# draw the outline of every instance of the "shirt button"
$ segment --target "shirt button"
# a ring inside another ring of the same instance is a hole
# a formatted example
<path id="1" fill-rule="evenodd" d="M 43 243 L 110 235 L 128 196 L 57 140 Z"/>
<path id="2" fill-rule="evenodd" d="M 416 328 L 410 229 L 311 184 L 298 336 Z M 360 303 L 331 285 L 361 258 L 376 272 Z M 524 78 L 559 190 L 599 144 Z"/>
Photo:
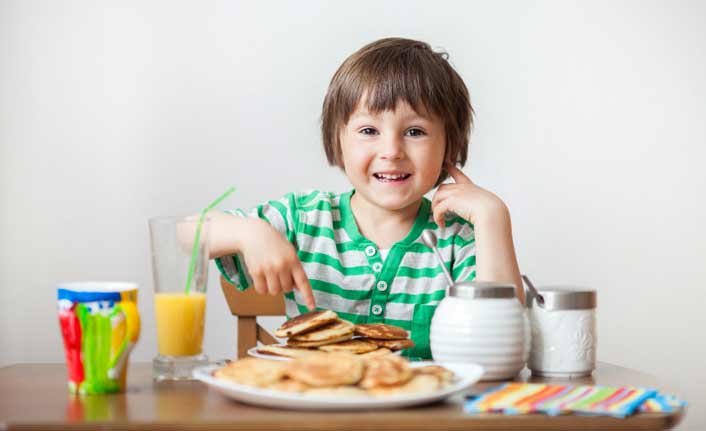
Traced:
<path id="1" fill-rule="evenodd" d="M 374 315 L 379 315 L 381 314 L 383 310 L 381 306 L 376 304 L 372 307 L 372 311 Z"/>
<path id="2" fill-rule="evenodd" d="M 380 272 L 382 268 L 382 264 L 379 262 L 375 262 L 372 266 L 373 271 L 376 272 Z"/>
<path id="3" fill-rule="evenodd" d="M 365 254 L 370 257 L 374 256 L 376 253 L 376 248 L 373 246 L 369 246 L 365 248 Z"/>
<path id="4" fill-rule="evenodd" d="M 377 289 L 380 291 L 385 291 L 387 288 L 387 283 L 384 281 L 379 281 L 377 284 Z"/>

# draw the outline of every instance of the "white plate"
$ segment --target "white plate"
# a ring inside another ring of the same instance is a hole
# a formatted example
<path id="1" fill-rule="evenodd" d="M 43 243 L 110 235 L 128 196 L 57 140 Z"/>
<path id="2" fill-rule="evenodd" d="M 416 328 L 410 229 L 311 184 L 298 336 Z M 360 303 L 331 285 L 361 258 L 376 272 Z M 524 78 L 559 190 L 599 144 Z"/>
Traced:
<path id="1" fill-rule="evenodd" d="M 280 361 L 288 361 L 293 358 L 287 357 L 261 353 L 257 351 L 258 346 L 251 348 L 247 350 L 247 354 L 254 357 L 264 359 Z M 280 347 L 287 345 L 282 343 L 280 344 L 273 345 Z"/>
<path id="2" fill-rule="evenodd" d="M 254 357 L 264 359 L 280 361 L 289 361 L 293 358 L 287 357 L 261 353 L 257 351 L 257 346 L 251 348 L 247 350 L 247 354 Z M 274 346 L 283 347 L 287 345 L 284 342 L 279 344 L 275 344 Z M 393 354 L 400 356 L 403 351 L 394 351 Z"/>
<path id="3" fill-rule="evenodd" d="M 417 367 L 434 364 L 443 366 L 453 371 L 455 375 L 452 385 L 436 391 L 414 394 L 384 397 L 349 397 L 333 398 L 329 396 L 315 396 L 282 392 L 247 386 L 214 378 L 211 373 L 220 366 L 212 365 L 195 368 L 193 376 L 229 398 L 246 403 L 260 406 L 299 410 L 375 410 L 397 408 L 430 403 L 444 399 L 466 389 L 481 379 L 483 372 L 483 367 L 477 364 L 465 363 L 452 363 L 414 362 L 411 367 Z"/>

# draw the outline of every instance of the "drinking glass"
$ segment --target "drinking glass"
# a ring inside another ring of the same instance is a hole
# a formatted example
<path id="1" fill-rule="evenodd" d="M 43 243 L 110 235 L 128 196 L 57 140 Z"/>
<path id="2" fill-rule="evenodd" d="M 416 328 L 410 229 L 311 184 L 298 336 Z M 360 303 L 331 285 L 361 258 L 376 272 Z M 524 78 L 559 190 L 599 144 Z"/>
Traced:
<path id="1" fill-rule="evenodd" d="M 153 375 L 156 380 L 192 380 L 192 370 L 197 366 L 206 364 L 209 360 L 202 350 L 205 323 L 206 295 L 208 272 L 208 251 L 209 223 L 207 218 L 201 224 L 198 217 L 157 217 L 149 220 L 155 298 L 155 312 L 157 327 L 158 355 L 153 359 Z M 195 234 L 200 224 L 200 235 Z"/>

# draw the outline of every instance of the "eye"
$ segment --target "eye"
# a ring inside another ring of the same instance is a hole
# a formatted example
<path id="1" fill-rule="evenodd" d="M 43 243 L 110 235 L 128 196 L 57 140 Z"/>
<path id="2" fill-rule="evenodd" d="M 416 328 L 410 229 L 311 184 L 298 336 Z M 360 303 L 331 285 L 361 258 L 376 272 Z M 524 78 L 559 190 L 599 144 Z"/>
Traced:
<path id="1" fill-rule="evenodd" d="M 419 128 L 411 128 L 406 131 L 406 135 L 413 137 L 417 137 L 426 135 L 426 132 L 423 130 Z"/>
<path id="2" fill-rule="evenodd" d="M 358 132 L 364 135 L 368 135 L 370 136 L 375 135 L 377 134 L 377 130 L 371 127 L 366 127 L 362 129 Z"/>

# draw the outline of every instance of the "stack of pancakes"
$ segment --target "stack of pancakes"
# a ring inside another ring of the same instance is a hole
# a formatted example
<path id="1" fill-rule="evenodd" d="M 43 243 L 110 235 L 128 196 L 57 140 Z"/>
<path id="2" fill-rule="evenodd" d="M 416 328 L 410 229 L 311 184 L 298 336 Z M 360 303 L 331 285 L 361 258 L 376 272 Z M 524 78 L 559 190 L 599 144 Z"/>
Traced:
<path id="1" fill-rule="evenodd" d="M 244 385 L 283 392 L 296 393 L 313 396 L 335 396 L 346 397 L 369 396 L 381 397 L 434 391 L 450 385 L 454 378 L 454 373 L 443 367 L 435 365 L 412 368 L 406 359 L 395 355 L 386 355 L 367 357 L 346 353 L 335 352 L 328 354 L 316 353 L 299 357 L 289 362 L 282 362 L 253 358 L 243 358 L 213 372 L 214 377 Z"/>
<path id="2" fill-rule="evenodd" d="M 377 356 L 412 347 L 414 343 L 408 338 L 408 333 L 403 329 L 395 326 L 384 324 L 367 324 L 355 325 L 339 318 L 335 312 L 329 310 L 312 312 L 300 315 L 287 321 L 275 331 L 275 336 L 282 338 L 287 338 L 286 346 L 273 345 L 257 347 L 259 353 L 298 358 L 312 353 L 329 352 L 342 352 L 362 355 Z"/>

